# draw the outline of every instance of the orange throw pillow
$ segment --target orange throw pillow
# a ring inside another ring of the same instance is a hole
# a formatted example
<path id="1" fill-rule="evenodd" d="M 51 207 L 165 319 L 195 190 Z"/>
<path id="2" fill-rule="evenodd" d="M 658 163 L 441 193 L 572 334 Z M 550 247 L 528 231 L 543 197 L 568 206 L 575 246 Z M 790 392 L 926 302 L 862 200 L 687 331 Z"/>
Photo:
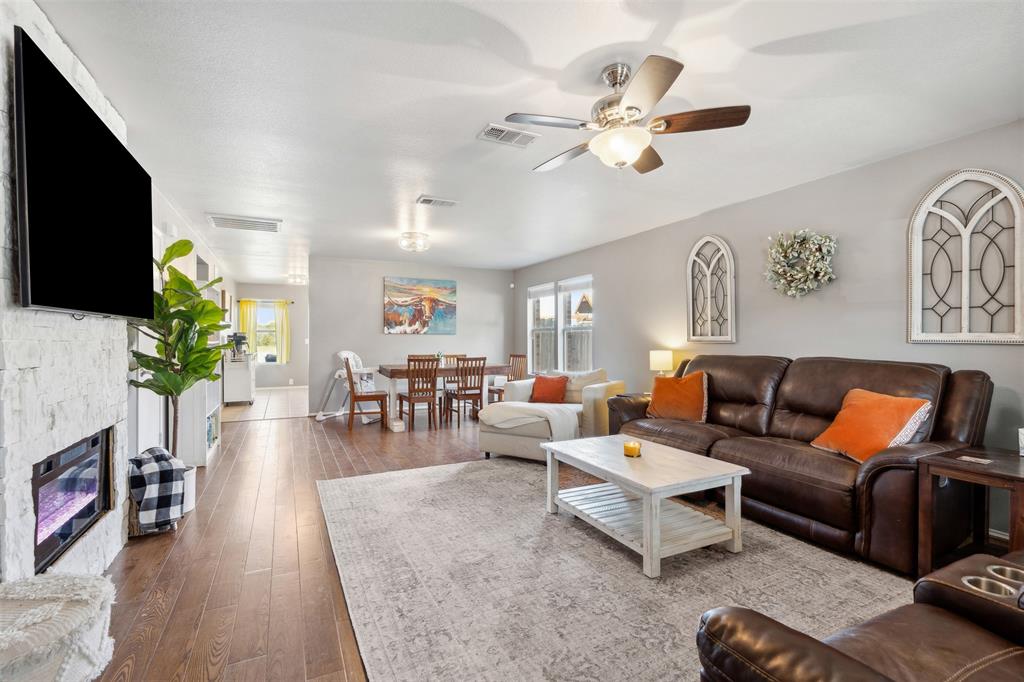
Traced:
<path id="1" fill-rule="evenodd" d="M 851 389 L 844 398 L 841 409 L 830 426 L 811 443 L 812 447 L 842 454 L 862 463 L 882 450 L 908 443 L 928 416 L 932 403 L 924 399 L 899 397 L 858 389 Z"/>
<path id="2" fill-rule="evenodd" d="M 652 418 L 673 419 L 697 422 L 706 422 L 708 404 L 707 389 L 707 376 L 702 370 L 682 377 L 655 377 L 650 404 L 647 409 L 647 416 Z"/>
<path id="3" fill-rule="evenodd" d="M 535 377 L 531 395 L 530 402 L 545 403 L 563 403 L 569 379 L 569 376 L 545 376 L 539 375 Z"/>

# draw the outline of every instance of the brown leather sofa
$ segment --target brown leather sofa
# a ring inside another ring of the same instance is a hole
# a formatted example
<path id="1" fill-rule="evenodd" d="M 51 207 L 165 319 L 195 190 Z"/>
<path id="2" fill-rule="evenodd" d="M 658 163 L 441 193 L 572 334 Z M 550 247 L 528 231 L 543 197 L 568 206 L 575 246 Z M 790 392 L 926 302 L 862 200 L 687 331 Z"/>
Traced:
<path id="1" fill-rule="evenodd" d="M 709 405 L 707 423 L 646 418 L 649 396 L 619 396 L 608 400 L 610 432 L 628 434 L 748 467 L 752 473 L 743 479 L 743 515 L 835 550 L 852 553 L 904 573 L 915 572 L 917 544 L 917 458 L 982 443 L 994 384 L 985 372 L 970 370 L 952 371 L 947 367 L 931 364 L 817 357 L 795 359 L 764 356 L 702 355 L 679 366 L 676 376 L 703 370 L 709 377 Z M 930 399 L 934 408 L 908 445 L 887 449 L 862 464 L 844 456 L 816 449 L 808 444 L 833 421 L 847 392 L 856 387 L 887 394 Z M 936 490 L 936 518 L 934 546 L 940 554 L 957 547 L 969 534 L 971 521 L 970 487 L 949 481 Z"/>
<path id="2" fill-rule="evenodd" d="M 752 610 L 735 607 L 718 608 L 703 614 L 697 635 L 698 652 L 702 666 L 701 679 L 707 682 L 764 682 L 768 680 L 784 680 L 792 682 L 839 680 L 915 682 L 941 681 L 980 682 L 1018 681 L 1024 679 L 1024 583 L 996 578 L 1017 593 L 995 595 L 974 590 L 962 581 L 967 576 L 994 578 L 990 566 L 1024 569 L 1024 551 L 1000 558 L 977 554 L 924 577 L 914 585 L 914 603 L 899 607 L 819 641 Z"/>

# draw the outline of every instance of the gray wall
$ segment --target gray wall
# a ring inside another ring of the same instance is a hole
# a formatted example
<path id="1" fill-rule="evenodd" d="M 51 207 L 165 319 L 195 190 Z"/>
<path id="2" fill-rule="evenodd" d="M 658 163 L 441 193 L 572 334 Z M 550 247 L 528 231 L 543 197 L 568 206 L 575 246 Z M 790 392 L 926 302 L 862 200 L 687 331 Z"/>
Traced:
<path id="1" fill-rule="evenodd" d="M 235 295 L 236 299 L 285 300 L 294 301 L 289 310 L 289 320 L 291 328 L 291 358 L 288 364 L 257 364 L 256 375 L 256 387 L 273 387 L 288 386 L 291 380 L 295 386 L 308 385 L 309 371 L 309 298 L 307 286 L 245 283 L 237 283 Z M 231 318 L 237 323 L 237 302 Z M 251 339 L 250 348 L 255 348 Z"/>
<path id="2" fill-rule="evenodd" d="M 978 167 L 995 170 L 1024 183 L 1024 121 L 1017 122 L 855 169 L 517 271 L 515 345 L 520 353 L 526 349 L 526 289 L 530 285 L 585 273 L 594 274 L 595 366 L 608 368 L 610 377 L 624 379 L 631 390 L 649 390 L 653 374 L 647 370 L 648 350 L 662 348 L 680 349 L 679 355 L 702 353 L 771 354 L 789 356 L 827 355 L 936 362 L 956 368 L 976 368 L 988 372 L 997 383 L 986 443 L 1015 449 L 1017 428 L 1024 427 L 1024 346 L 911 344 L 906 343 L 906 237 L 909 218 L 919 200 L 935 183 L 959 168 Z M 696 238 L 709 233 L 721 236 L 730 244 L 737 259 L 737 344 L 685 344 L 684 264 Z M 769 234 L 802 228 L 835 234 L 839 245 L 835 265 L 838 279 L 823 290 L 797 301 L 774 292 L 763 278 Z"/>
<path id="3" fill-rule="evenodd" d="M 433 353 L 439 351 L 485 355 L 492 360 L 506 360 L 512 344 L 513 310 L 512 272 L 508 271 L 451 267 L 401 262 L 365 261 L 314 256 L 310 258 L 310 411 L 317 411 L 332 374 L 339 367 L 335 354 L 342 349 L 357 352 L 366 365 L 404 362 L 409 353 Z M 383 330 L 383 280 L 385 276 L 453 279 L 457 281 L 457 333 L 453 335 L 384 335 Z M 338 391 L 329 409 L 336 409 Z"/>

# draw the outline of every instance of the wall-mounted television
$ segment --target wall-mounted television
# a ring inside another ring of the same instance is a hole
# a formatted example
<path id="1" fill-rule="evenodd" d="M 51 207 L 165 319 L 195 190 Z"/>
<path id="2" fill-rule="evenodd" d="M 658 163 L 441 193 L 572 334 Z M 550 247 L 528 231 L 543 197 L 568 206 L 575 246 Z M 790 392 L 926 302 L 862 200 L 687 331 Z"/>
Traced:
<path id="1" fill-rule="evenodd" d="M 15 136 L 16 140 L 18 240 L 21 302 L 23 306 L 104 315 L 147 319 L 153 317 L 152 196 L 150 176 L 55 66 L 20 27 L 15 27 Z"/>

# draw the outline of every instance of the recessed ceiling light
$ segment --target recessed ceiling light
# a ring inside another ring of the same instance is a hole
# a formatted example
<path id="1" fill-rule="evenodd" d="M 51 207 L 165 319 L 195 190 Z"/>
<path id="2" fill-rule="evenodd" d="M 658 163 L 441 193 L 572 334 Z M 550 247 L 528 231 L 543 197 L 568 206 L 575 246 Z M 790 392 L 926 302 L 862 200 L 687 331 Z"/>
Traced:
<path id="1" fill-rule="evenodd" d="M 400 234 L 399 242 L 399 246 L 404 250 L 412 252 L 422 252 L 428 250 L 430 247 L 429 234 L 422 232 L 404 232 Z"/>

